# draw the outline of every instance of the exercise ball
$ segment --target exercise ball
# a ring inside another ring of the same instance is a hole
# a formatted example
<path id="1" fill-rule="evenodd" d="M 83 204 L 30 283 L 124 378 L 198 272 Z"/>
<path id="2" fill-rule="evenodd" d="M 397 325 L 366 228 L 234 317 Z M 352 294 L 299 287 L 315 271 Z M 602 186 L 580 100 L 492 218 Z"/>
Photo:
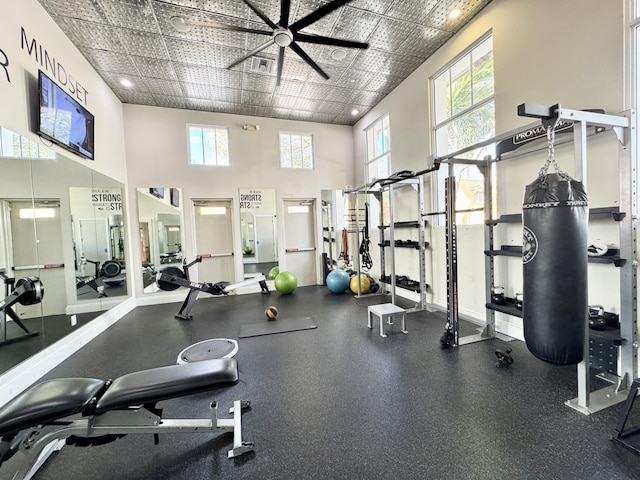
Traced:
<path id="1" fill-rule="evenodd" d="M 278 266 L 272 267 L 268 274 L 267 279 L 269 280 L 273 280 L 276 278 L 280 271 Z"/>
<path id="2" fill-rule="evenodd" d="M 343 293 L 349 286 L 350 278 L 348 273 L 343 270 L 338 269 L 330 272 L 326 278 L 326 282 L 327 286 L 331 292 L 336 293 Z"/>
<path id="3" fill-rule="evenodd" d="M 275 277 L 274 284 L 276 290 L 282 294 L 289 294 L 293 292 L 297 286 L 297 277 L 291 272 L 286 271 L 282 271 Z"/>
<path id="4" fill-rule="evenodd" d="M 369 292 L 372 293 L 376 293 L 378 292 L 380 287 L 378 283 L 372 282 L 371 281 Z"/>
<path id="5" fill-rule="evenodd" d="M 370 288 L 370 280 L 366 275 L 362 274 L 360 275 L 355 275 L 351 277 L 349 286 L 351 291 L 356 294 L 358 293 L 358 280 L 360 285 L 360 293 L 365 294 L 369 292 Z"/>
<path id="6" fill-rule="evenodd" d="M 276 316 L 277 316 L 278 312 L 277 308 L 274 306 L 270 306 L 265 310 L 265 314 L 268 320 L 275 320 Z"/>

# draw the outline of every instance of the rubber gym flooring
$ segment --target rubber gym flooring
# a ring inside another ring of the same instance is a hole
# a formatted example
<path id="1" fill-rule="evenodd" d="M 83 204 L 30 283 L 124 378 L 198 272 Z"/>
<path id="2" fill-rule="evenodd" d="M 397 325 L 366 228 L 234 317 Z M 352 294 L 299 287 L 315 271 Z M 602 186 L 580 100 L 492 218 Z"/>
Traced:
<path id="1" fill-rule="evenodd" d="M 129 436 L 103 446 L 85 448 L 65 447 L 39 470 L 37 479 L 275 479 L 625 479 L 640 478 L 640 458 L 609 441 L 623 413 L 622 404 L 586 417 L 563 404 L 576 395 L 575 367 L 555 367 L 535 359 L 520 341 L 509 342 L 515 361 L 510 367 L 496 368 L 494 350 L 508 345 L 496 339 L 442 351 L 439 341 L 445 318 L 442 312 L 415 312 L 407 316 L 408 334 L 390 333 L 386 339 L 366 326 L 367 305 L 389 301 L 381 296 L 362 298 L 331 294 L 326 287 L 304 287 L 285 297 L 277 293 L 222 297 L 201 297 L 193 309 L 193 321 L 177 321 L 173 317 L 180 304 L 160 305 L 137 308 L 51 372 L 47 378 L 73 376 L 112 378 L 132 371 L 172 364 L 183 347 L 211 337 L 238 338 L 240 325 L 265 321 L 263 310 L 267 305 L 277 305 L 280 319 L 312 316 L 318 329 L 239 339 L 240 383 L 232 387 L 162 402 L 166 418 L 206 418 L 213 398 L 225 413 L 235 399 L 249 399 L 253 404 L 243 417 L 243 439 L 254 442 L 256 451 L 232 460 L 226 457 L 233 440 L 231 434 L 174 434 L 161 436 L 157 447 L 150 435 Z M 0 479 L 10 478 L 17 455 L 0 468 Z M 468 325 L 464 325 L 463 335 L 476 332 Z"/>

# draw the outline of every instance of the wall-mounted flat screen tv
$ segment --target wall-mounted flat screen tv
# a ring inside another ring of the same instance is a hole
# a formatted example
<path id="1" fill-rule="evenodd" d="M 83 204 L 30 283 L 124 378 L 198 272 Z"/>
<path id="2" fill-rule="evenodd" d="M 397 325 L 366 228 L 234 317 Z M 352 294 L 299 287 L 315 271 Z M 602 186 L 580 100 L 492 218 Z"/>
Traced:
<path id="1" fill-rule="evenodd" d="M 39 101 L 38 134 L 67 150 L 90 160 L 94 160 L 94 116 L 75 100 L 72 95 L 66 92 L 45 74 L 39 70 Z"/>
<path id="2" fill-rule="evenodd" d="M 160 198 L 164 198 L 164 187 L 152 187 L 149 189 L 149 193 L 154 196 Z"/>

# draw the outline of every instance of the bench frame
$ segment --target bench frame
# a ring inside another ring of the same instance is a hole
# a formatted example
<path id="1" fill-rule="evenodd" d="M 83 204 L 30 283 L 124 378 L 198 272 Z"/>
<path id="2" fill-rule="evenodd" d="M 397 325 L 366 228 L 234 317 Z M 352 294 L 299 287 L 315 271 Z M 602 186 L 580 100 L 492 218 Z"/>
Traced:
<path id="1" fill-rule="evenodd" d="M 26 456 L 13 478 L 17 480 L 29 480 L 53 453 L 62 449 L 67 443 L 67 439 L 73 436 L 86 439 L 102 437 L 110 435 L 145 434 L 184 433 L 222 433 L 233 432 L 234 436 L 233 448 L 228 451 L 228 458 L 233 458 L 254 450 L 253 443 L 243 441 L 241 419 L 242 411 L 250 407 L 250 401 L 236 400 L 229 411 L 233 418 L 218 418 L 218 409 L 217 402 L 212 402 L 211 406 L 212 416 L 207 419 L 164 419 L 156 413 L 142 406 L 107 411 L 101 414 L 87 417 L 73 416 L 60 419 L 52 423 L 33 427 L 23 430 L 17 434 L 12 443 L 12 448 L 17 449 Z"/>

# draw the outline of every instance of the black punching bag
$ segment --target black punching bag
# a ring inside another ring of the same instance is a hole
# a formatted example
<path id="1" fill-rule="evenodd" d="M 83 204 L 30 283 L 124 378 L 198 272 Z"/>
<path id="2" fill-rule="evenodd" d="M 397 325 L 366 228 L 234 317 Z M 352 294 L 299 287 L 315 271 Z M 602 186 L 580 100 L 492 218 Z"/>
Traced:
<path id="1" fill-rule="evenodd" d="M 588 209 L 587 196 L 583 184 L 563 173 L 542 175 L 534 182 L 526 186 L 523 207 L 523 295 L 524 299 L 523 312 L 524 334 L 527 346 L 531 353 L 542 360 L 557 365 L 570 365 L 582 362 L 587 323 L 588 308 L 587 289 L 587 241 Z"/>

